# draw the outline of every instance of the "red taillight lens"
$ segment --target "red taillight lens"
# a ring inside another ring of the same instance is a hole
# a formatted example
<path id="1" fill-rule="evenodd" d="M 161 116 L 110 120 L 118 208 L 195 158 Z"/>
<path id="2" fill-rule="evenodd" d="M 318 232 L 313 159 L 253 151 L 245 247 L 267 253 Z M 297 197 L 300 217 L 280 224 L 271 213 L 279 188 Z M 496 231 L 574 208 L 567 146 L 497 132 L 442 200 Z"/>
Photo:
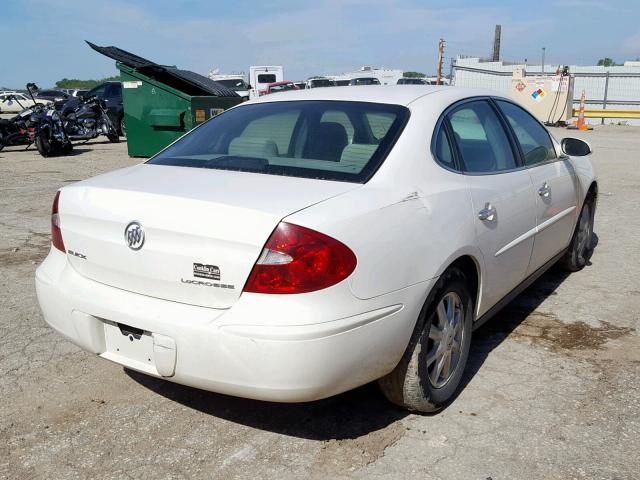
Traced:
<path id="1" fill-rule="evenodd" d="M 280 223 L 268 240 L 246 283 L 244 292 L 275 294 L 290 294 L 311 292 L 332 286 L 348 277 L 355 269 L 357 261 L 353 252 L 342 243 L 328 236 L 307 228 L 287 223 Z"/>
<path id="2" fill-rule="evenodd" d="M 51 229 L 52 243 L 54 247 L 63 252 L 66 252 L 65 246 L 64 244 L 60 227 L 60 220 L 58 208 L 60 194 L 59 190 L 55 195 L 52 207 L 51 224 Z"/>

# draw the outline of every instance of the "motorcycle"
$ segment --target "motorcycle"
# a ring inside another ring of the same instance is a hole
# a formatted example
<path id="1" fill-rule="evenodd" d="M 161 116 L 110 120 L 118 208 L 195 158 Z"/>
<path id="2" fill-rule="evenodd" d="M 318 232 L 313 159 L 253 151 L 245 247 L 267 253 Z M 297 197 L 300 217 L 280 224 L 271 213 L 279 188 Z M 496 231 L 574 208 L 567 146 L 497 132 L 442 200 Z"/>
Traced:
<path id="1" fill-rule="evenodd" d="M 97 137 L 101 134 L 107 136 L 110 142 L 114 143 L 119 141 L 119 137 L 117 132 L 107 113 L 107 108 L 103 99 L 95 96 L 81 98 L 80 103 L 69 102 L 62 107 L 61 112 L 61 117 L 64 130 L 69 138 L 74 141 L 83 140 L 87 141 Z"/>
<path id="2" fill-rule="evenodd" d="M 34 105 L 24 109 L 15 116 L 9 119 L 0 119 L 0 151 L 6 146 L 12 146 L 25 145 L 27 150 L 36 140 L 39 120 L 47 108 L 45 105 L 34 100 Z M 27 89 L 33 99 L 32 91 L 37 91 L 36 84 L 28 83 Z M 18 97 L 9 96 L 8 98 L 16 102 L 21 107 L 23 107 Z"/>
<path id="3" fill-rule="evenodd" d="M 37 109 L 37 107 L 25 109 L 15 116 L 9 119 L 0 119 L 0 151 L 6 146 L 26 145 L 27 149 L 33 143 L 35 136 L 35 131 L 32 126 L 30 131 L 29 123 L 31 116 Z"/>
<path id="4" fill-rule="evenodd" d="M 51 109 L 45 108 L 40 111 L 35 122 L 35 144 L 39 153 L 44 157 L 69 154 L 73 150 L 73 145 L 65 130 L 61 116 L 55 109 Z"/>

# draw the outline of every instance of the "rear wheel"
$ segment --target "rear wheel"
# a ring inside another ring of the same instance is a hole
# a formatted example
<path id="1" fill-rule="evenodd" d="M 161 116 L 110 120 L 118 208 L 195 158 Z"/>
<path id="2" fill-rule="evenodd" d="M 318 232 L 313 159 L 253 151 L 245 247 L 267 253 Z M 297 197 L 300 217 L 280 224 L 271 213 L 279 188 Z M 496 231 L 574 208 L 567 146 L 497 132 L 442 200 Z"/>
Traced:
<path id="1" fill-rule="evenodd" d="M 593 198 L 590 194 L 585 201 L 580 214 L 571 242 L 567 251 L 559 263 L 566 270 L 573 272 L 579 271 L 587 264 L 593 253 L 593 229 L 595 209 L 595 203 Z"/>
<path id="2" fill-rule="evenodd" d="M 122 137 L 126 138 L 127 136 L 126 131 L 126 127 L 124 119 L 124 117 L 123 115 L 120 119 L 119 123 L 120 133 Z"/>
<path id="3" fill-rule="evenodd" d="M 424 306 L 419 317 L 411 339 L 402 359 L 392 372 L 379 380 L 380 389 L 390 401 L 409 410 L 424 412 L 433 412 L 443 407 L 455 394 L 460 383 L 468 358 L 472 332 L 473 308 L 474 302 L 469 290 L 464 273 L 456 267 L 452 267 L 441 276 Z"/>
<path id="4" fill-rule="evenodd" d="M 106 135 L 108 139 L 111 143 L 115 143 L 119 142 L 119 137 L 118 133 L 112 123 L 108 120 L 106 120 L 105 125 L 106 131 Z"/>

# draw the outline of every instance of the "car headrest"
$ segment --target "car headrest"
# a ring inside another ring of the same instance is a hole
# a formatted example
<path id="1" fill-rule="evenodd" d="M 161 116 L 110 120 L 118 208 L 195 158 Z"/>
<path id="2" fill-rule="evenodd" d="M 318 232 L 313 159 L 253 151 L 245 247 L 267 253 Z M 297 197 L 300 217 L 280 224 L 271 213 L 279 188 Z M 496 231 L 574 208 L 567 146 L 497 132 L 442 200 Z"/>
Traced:
<path id="1" fill-rule="evenodd" d="M 356 143 L 348 145 L 343 149 L 340 160 L 341 163 L 350 164 L 362 168 L 370 159 L 378 148 L 378 144 L 359 144 Z"/>
<path id="2" fill-rule="evenodd" d="M 304 156 L 308 158 L 332 161 L 339 161 L 342 152 L 344 148 L 348 143 L 348 138 L 346 130 L 342 124 L 335 122 L 320 122 L 317 127 L 309 132 L 307 144 L 305 145 Z"/>
<path id="3" fill-rule="evenodd" d="M 228 155 L 241 156 L 257 157 L 261 158 L 278 156 L 278 149 L 276 143 L 270 139 L 238 136 L 230 142 L 228 150 Z"/>

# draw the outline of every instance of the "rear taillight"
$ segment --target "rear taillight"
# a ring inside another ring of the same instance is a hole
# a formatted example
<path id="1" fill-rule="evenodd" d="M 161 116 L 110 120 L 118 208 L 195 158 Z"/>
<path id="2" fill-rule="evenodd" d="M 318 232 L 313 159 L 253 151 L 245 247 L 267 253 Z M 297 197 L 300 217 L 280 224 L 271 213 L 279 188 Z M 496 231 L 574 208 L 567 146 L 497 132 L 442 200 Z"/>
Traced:
<path id="1" fill-rule="evenodd" d="M 345 279 L 354 271 L 357 262 L 354 253 L 342 243 L 328 236 L 307 228 L 282 222 L 273 232 L 267 242 L 248 279 L 244 289 L 245 292 L 272 294 L 291 294 L 311 292 L 329 287 Z"/>
<path id="2" fill-rule="evenodd" d="M 52 243 L 54 247 L 63 252 L 66 252 L 65 247 L 62 236 L 60 225 L 59 209 L 58 204 L 59 204 L 60 190 L 55 195 L 52 207 L 51 224 L 51 229 Z"/>

